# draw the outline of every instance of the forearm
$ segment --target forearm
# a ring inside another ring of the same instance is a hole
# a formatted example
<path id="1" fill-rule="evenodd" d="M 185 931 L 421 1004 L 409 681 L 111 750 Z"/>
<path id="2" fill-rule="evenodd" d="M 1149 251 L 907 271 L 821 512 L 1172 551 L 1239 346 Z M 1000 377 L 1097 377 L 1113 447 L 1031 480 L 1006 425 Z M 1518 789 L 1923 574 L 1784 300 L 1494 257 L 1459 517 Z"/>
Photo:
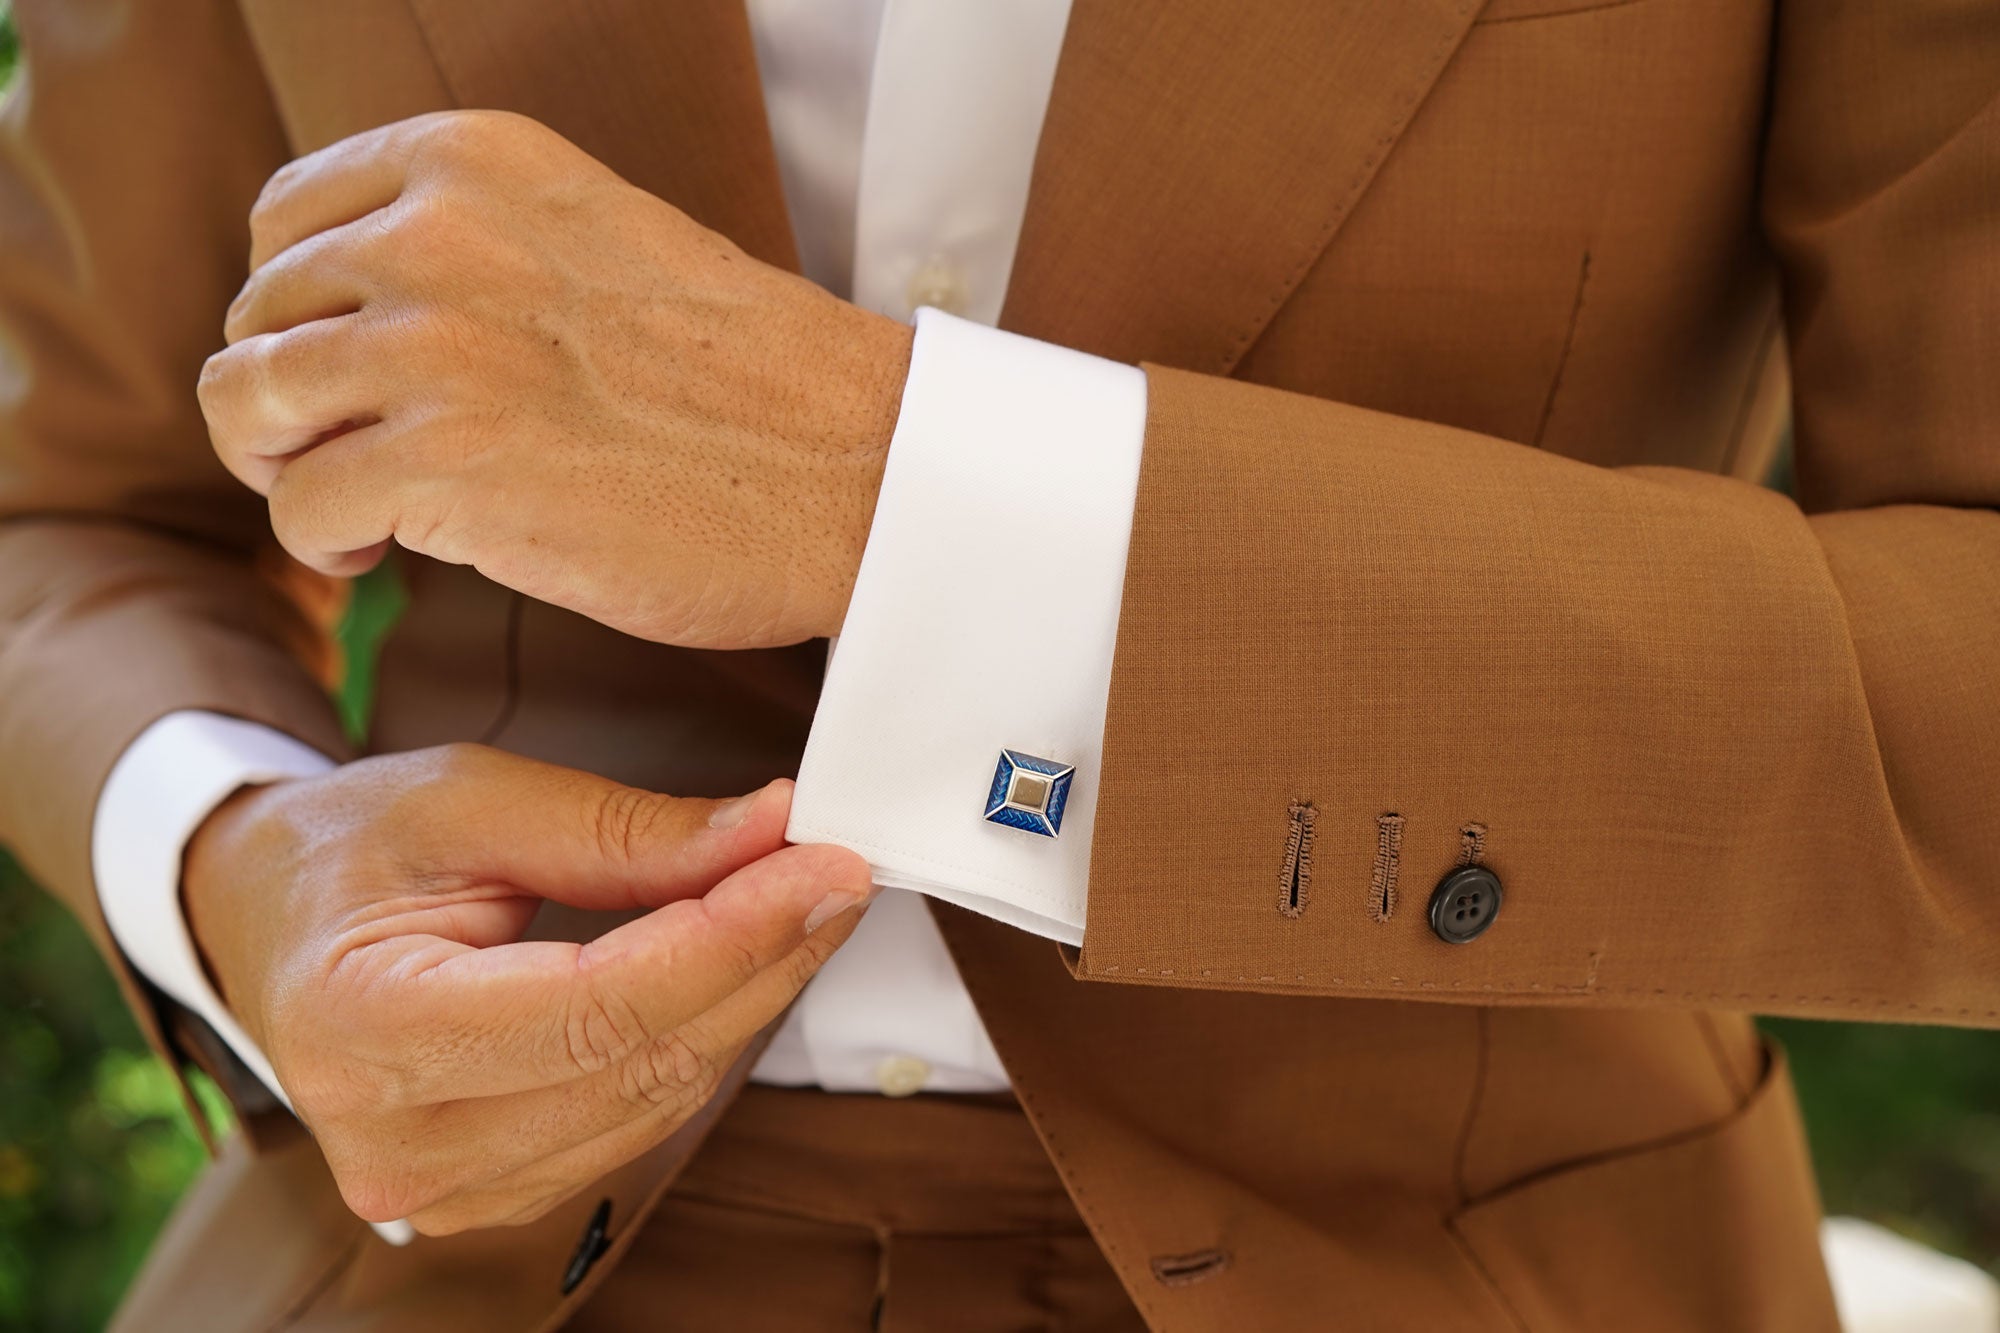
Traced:
<path id="1" fill-rule="evenodd" d="M 1223 381 L 1156 370 L 1110 704 L 1089 931 L 1077 967 L 1085 977 L 1485 1003 L 1672 1004 L 1861 1018 L 2000 1024 L 2000 879 L 1987 844 L 2000 807 L 2000 412 L 1991 369 L 2000 353 L 1989 187 L 2000 146 L 1993 94 L 2000 27 L 1961 6 L 1780 5 L 1758 205 L 1784 295 L 1799 506 L 1757 487 L 1689 470 L 1588 466 L 1488 437 Z M 1436 938 L 1423 910 L 1439 879 L 1465 855 L 1479 856 L 1505 883 L 1504 905 L 1486 933 L 1460 947 Z M 1293 918 L 1276 910 L 1292 802 L 1316 806 L 1309 904 Z M 1635 442 L 1603 437 L 1570 450 L 1600 461 L 1641 457 Z M 1852 107 L 1893 103 L 1911 114 L 1851 116 Z M 1200 774 L 1198 818 L 1184 794 Z"/>

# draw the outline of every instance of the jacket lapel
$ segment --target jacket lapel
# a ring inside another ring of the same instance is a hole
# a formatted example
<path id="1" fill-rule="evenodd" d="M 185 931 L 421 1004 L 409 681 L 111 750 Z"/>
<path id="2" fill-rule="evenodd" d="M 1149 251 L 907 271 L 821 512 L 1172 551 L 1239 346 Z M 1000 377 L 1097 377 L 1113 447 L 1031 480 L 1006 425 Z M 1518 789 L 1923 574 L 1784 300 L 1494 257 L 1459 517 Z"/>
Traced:
<path id="1" fill-rule="evenodd" d="M 1150 360 L 1223 374 L 1231 370 L 1339 229 L 1467 31 L 1483 0 L 1275 0 L 1251 22 L 1236 7 L 1193 0 L 1075 0 L 1037 160 L 1003 326 L 1127 361 Z M 747 16 L 740 0 L 565 0 L 409 0 L 445 82 L 460 105 L 518 110 L 550 125 L 623 174 L 769 262 L 795 269 L 797 262 L 764 110 Z"/>
<path id="2" fill-rule="evenodd" d="M 795 270 L 797 261 L 765 114 L 747 15 L 740 0 L 409 0 L 446 85 L 460 106 L 515 110 L 548 124 L 636 185 L 673 203 L 699 222 L 728 236 L 757 258 Z"/>
<path id="3" fill-rule="evenodd" d="M 1273 0 L 1248 18 L 1240 7 L 1193 0 L 1076 0 L 1034 169 L 1025 224 L 1001 322 L 1010 329 L 1129 362 L 1147 360 L 1219 374 L 1232 370 L 1347 217 L 1467 32 L 1483 0 Z"/>

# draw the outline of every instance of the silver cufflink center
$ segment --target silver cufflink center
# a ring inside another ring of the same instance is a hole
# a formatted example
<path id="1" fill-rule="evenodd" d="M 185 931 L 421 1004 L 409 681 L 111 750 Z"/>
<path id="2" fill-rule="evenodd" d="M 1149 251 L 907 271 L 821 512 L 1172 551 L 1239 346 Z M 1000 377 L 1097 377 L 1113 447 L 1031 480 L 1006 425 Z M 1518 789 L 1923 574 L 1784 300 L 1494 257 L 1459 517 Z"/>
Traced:
<path id="1" fill-rule="evenodd" d="M 1002 749 L 989 791 L 984 818 L 988 821 L 1025 832 L 1051 838 L 1059 836 L 1075 766 L 1014 750 Z"/>

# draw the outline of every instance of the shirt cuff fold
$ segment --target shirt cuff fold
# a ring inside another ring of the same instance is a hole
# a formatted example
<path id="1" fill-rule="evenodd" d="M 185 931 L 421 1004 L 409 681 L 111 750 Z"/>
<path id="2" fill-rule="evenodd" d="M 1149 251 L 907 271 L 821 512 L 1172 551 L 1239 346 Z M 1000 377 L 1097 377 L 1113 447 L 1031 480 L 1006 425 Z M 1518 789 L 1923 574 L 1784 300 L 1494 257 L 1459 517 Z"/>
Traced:
<path id="1" fill-rule="evenodd" d="M 841 637 L 835 643 L 794 796 L 790 835 L 797 842 L 836 842 L 866 857 L 881 884 L 916 890 L 1065 943 L 1080 944 L 1085 924 L 1090 851 L 1111 669 L 1145 426 L 1146 380 L 1138 369 L 927 310 L 919 312 L 910 370 L 871 530 Z M 987 819 L 1003 750 L 1072 769 L 1054 838 Z"/>
<path id="2" fill-rule="evenodd" d="M 200 710 L 183 710 L 159 718 L 128 746 L 111 770 L 97 801 L 92 830 L 92 863 L 101 909 L 115 942 L 134 969 L 165 994 L 202 1019 L 252 1074 L 289 1110 L 292 1104 L 261 1048 L 245 1033 L 210 982 L 185 919 L 180 896 L 184 850 L 198 828 L 230 795 L 246 786 L 318 775 L 337 767 L 335 761 L 292 737 L 260 724 Z M 406 1220 L 370 1224 L 372 1230 L 391 1244 L 406 1245 L 416 1233 Z"/>
<path id="3" fill-rule="evenodd" d="M 92 857 L 100 904 L 111 934 L 131 965 L 155 987 L 205 1021 L 247 1068 L 289 1107 L 290 1103 L 260 1048 L 248 1037 L 210 983 L 185 919 L 180 896 L 183 858 L 188 843 L 207 817 L 233 793 L 246 786 L 320 774 L 335 768 L 335 761 L 289 736 L 262 725 L 205 711 L 172 712 L 149 726 L 118 758 L 100 794 L 94 816 Z"/>

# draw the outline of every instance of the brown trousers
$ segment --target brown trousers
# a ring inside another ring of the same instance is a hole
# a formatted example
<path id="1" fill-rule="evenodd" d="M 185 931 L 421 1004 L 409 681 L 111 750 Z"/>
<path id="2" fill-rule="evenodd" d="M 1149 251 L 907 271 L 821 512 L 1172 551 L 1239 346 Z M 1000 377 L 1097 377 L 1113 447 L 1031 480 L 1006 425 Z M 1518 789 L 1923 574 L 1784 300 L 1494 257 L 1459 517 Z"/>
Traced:
<path id="1" fill-rule="evenodd" d="M 692 1330 L 967 1333 L 1061 1329 L 1068 1333 L 1136 1333 L 1146 1328 L 1077 1213 L 1025 1116 L 1011 1097 L 923 1096 L 904 1100 L 752 1086 L 733 1105 L 640 1234 L 628 1256 L 566 1328 L 582 1333 L 634 1333 L 668 1328 Z"/>

